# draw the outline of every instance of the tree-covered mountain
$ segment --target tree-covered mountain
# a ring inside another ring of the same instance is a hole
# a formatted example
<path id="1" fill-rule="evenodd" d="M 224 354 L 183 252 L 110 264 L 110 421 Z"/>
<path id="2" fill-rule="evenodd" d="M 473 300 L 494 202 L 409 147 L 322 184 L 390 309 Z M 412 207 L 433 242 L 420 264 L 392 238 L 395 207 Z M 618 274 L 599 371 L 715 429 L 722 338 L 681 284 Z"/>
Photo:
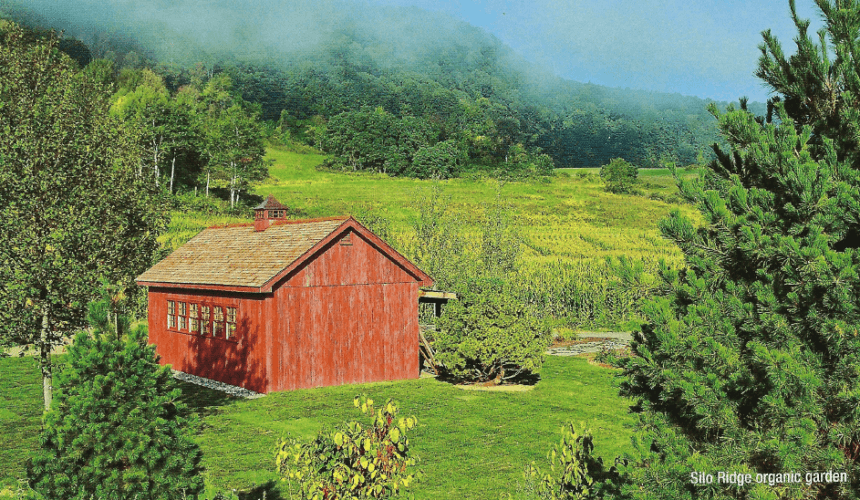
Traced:
<path id="1" fill-rule="evenodd" d="M 74 46 L 79 62 L 102 58 L 114 61 L 116 71 L 146 67 L 160 75 L 171 92 L 191 83 L 201 84 L 217 73 L 227 73 L 244 100 L 260 105 L 261 117 L 272 122 L 282 136 L 309 143 L 337 154 L 342 168 L 349 162 L 344 157 L 362 155 L 362 149 L 343 150 L 353 137 L 330 137 L 328 123 L 359 123 L 371 108 L 389 115 L 400 131 L 390 133 L 391 154 L 405 155 L 388 162 L 405 166 L 419 151 L 442 150 L 439 143 L 450 144 L 457 153 L 447 160 L 453 170 L 471 164 L 508 170 L 537 169 L 544 152 L 559 167 L 599 166 L 618 156 L 646 168 L 667 160 L 688 164 L 712 157 L 711 143 L 719 142 L 716 121 L 706 110 L 708 101 L 699 98 L 585 84 L 559 78 L 527 62 L 491 34 L 445 15 L 420 9 L 335 0 L 290 2 L 287 7 L 273 0 L 256 1 L 253 9 L 223 1 L 207 4 L 206 10 L 191 1 L 144 7 L 129 1 L 112 2 L 109 6 L 87 0 L 80 0 L 59 8 L 46 1 L 35 0 L 23 5 L 0 1 L 0 14 L 33 27 L 65 29 L 66 43 Z M 750 108 L 763 114 L 764 106 Z"/>

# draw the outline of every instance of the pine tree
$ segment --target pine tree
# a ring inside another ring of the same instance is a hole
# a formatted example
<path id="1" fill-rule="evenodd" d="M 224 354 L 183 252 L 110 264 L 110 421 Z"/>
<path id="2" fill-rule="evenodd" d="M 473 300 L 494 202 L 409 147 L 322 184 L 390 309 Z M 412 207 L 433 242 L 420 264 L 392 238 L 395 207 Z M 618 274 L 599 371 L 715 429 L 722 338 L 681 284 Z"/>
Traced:
<path id="1" fill-rule="evenodd" d="M 857 498 L 860 491 L 860 250 L 860 158 L 857 153 L 860 105 L 860 2 L 816 0 L 826 23 L 816 43 L 807 36 L 808 21 L 797 18 L 793 2 L 789 2 L 798 33 L 796 54 L 787 59 L 770 32 L 765 32 L 758 74 L 778 95 L 770 100 L 768 117 L 753 117 L 742 98 L 740 107 L 721 114 L 712 108 L 730 150 L 715 149 L 717 158 L 700 180 L 680 183 L 683 196 L 701 211 L 704 222 L 698 225 L 676 211 L 660 224 L 664 235 L 677 243 L 687 257 L 684 270 L 664 270 L 667 295 L 653 300 L 643 309 L 648 320 L 633 348 L 639 357 L 627 360 L 622 394 L 636 398 L 640 419 L 636 456 L 630 465 L 628 495 L 639 498 Z M 718 482 L 718 472 L 750 474 L 754 483 L 741 486 Z M 845 472 L 846 482 L 806 476 L 806 472 Z M 758 474 L 800 473 L 802 477 L 764 477 L 765 483 L 755 483 Z M 714 475 L 713 484 L 696 484 L 695 471 Z"/>
<path id="2" fill-rule="evenodd" d="M 126 341 L 120 338 L 129 323 L 124 317 L 113 315 L 107 301 L 91 304 L 89 318 L 96 334 L 79 333 L 69 348 L 66 368 L 57 375 L 58 389 L 52 409 L 46 413 L 40 440 L 41 448 L 31 459 L 28 470 L 31 486 L 46 498 L 85 500 L 92 499 L 190 499 L 202 490 L 203 483 L 200 474 L 200 451 L 192 439 L 188 428 L 194 421 L 185 415 L 185 406 L 179 402 L 181 391 L 175 387 L 169 369 L 159 366 L 152 346 L 146 344 L 146 328 L 139 328 L 129 333 Z"/>

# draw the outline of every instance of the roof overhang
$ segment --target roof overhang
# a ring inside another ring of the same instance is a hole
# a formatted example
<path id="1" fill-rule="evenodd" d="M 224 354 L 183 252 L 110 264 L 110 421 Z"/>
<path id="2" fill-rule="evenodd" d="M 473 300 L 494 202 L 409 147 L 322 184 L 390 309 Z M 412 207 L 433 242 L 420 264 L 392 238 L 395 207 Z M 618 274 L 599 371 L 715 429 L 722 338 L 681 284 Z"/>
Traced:
<path id="1" fill-rule="evenodd" d="M 198 284 L 176 283 L 161 282 L 135 281 L 138 286 L 169 288 L 176 288 L 187 289 L 204 290 L 225 291 L 247 293 L 265 293 L 267 292 L 260 287 L 238 286 L 234 286 L 211 284 Z"/>

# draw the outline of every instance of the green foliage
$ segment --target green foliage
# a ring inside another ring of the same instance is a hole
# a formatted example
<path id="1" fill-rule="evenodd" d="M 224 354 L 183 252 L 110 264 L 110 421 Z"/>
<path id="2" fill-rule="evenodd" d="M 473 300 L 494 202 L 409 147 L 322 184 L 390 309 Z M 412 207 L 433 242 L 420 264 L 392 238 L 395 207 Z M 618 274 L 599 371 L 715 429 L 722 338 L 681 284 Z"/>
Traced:
<path id="1" fill-rule="evenodd" d="M 109 113 L 111 91 L 89 73 L 79 71 L 63 53 L 56 50 L 57 40 L 51 37 L 39 44 L 27 44 L 22 30 L 11 27 L 0 44 L 0 220 L 0 283 L 0 345 L 38 344 L 45 386 L 45 407 L 50 406 L 51 382 L 50 348 L 63 337 L 85 325 L 86 304 L 93 299 L 102 280 L 112 284 L 130 296 L 138 291 L 133 279 L 150 265 L 152 256 L 158 247 L 157 236 L 166 226 L 164 199 L 145 172 L 138 170 L 140 152 L 132 134 Z"/>
<path id="2" fill-rule="evenodd" d="M 545 352 L 552 340 L 549 327 L 537 317 L 536 312 L 520 301 L 505 282 L 491 278 L 475 278 L 463 284 L 457 300 L 449 303 L 438 321 L 433 346 L 437 354 L 437 360 L 443 364 L 447 373 L 458 379 L 477 381 L 494 381 L 499 384 L 523 374 L 537 373 L 544 362 Z"/>
<path id="3" fill-rule="evenodd" d="M 403 244 L 405 254 L 423 270 L 433 277 L 437 287 L 441 289 L 452 289 L 465 273 L 464 270 L 474 262 L 466 254 L 469 243 L 464 232 L 465 221 L 451 210 L 449 197 L 445 197 L 439 184 L 434 184 L 431 188 L 415 192 L 412 201 L 418 213 L 410 222 L 414 236 Z"/>
<path id="4" fill-rule="evenodd" d="M 182 393 L 175 387 L 169 368 L 158 365 L 154 346 L 148 346 L 146 328 L 139 328 L 127 333 L 127 340 L 120 339 L 128 323 L 122 316 L 110 317 L 110 303 L 103 301 L 91 305 L 89 316 L 94 334 L 79 333 L 68 350 L 67 366 L 57 375 L 58 389 L 54 406 L 45 415 L 39 451 L 34 454 L 28 467 L 28 476 L 32 487 L 44 497 L 86 500 L 91 498 L 183 499 L 201 492 L 203 484 L 199 463 L 202 456 L 188 429 L 194 421 L 187 417 L 184 405 L 178 401 Z"/>
<path id="5" fill-rule="evenodd" d="M 399 118 L 380 107 L 364 107 L 359 110 L 340 113 L 329 120 L 322 146 L 325 151 L 334 155 L 332 162 L 335 167 L 356 171 L 363 170 L 397 175 L 413 173 L 417 176 L 431 176 L 435 173 L 444 174 L 451 168 L 443 162 L 448 160 L 449 148 L 444 146 L 425 152 L 421 157 L 419 165 L 413 166 L 413 158 L 418 151 L 430 143 L 432 133 L 426 121 L 410 116 Z M 435 168 L 443 169 L 437 172 Z"/>
<path id="6" fill-rule="evenodd" d="M 594 448 L 592 432 L 582 422 L 577 429 L 572 422 L 568 422 L 561 429 L 561 441 L 551 449 L 547 456 L 550 466 L 548 471 L 544 471 L 533 463 L 524 470 L 525 488 L 521 486 L 518 497 L 552 500 L 584 500 L 594 498 L 602 498 L 620 483 L 620 477 L 614 467 L 607 470 L 604 466 L 602 459 L 592 456 Z"/>
<path id="7" fill-rule="evenodd" d="M 817 2 L 825 21 L 818 45 L 807 36 L 808 21 L 800 20 L 789 2 L 797 30 L 798 55 L 787 59 L 770 32 L 765 32 L 758 74 L 780 97 L 770 100 L 771 117 L 755 117 L 745 107 L 714 113 L 731 150 L 717 150 L 718 156 L 700 181 L 680 183 L 683 196 L 700 210 L 705 221 L 700 226 L 675 211 L 660 224 L 664 235 L 678 244 L 686 256 L 687 268 L 663 273 L 667 295 L 651 301 L 643 308 L 648 321 L 633 348 L 638 356 L 626 360 L 623 394 L 637 398 L 641 416 L 635 465 L 630 470 L 634 498 L 728 498 L 747 494 L 752 498 L 857 498 L 860 491 L 860 329 L 860 173 L 856 131 L 860 123 L 857 100 L 860 78 L 855 62 L 860 21 L 860 2 Z M 751 486 L 747 492 L 728 484 L 690 486 L 690 471 L 726 471 L 755 474 L 830 470 L 847 473 L 849 482 Z"/>
<path id="8" fill-rule="evenodd" d="M 635 184 L 638 176 L 638 168 L 622 159 L 623 158 L 614 158 L 600 169 L 600 176 L 606 184 L 606 191 L 617 194 L 624 193 L 629 193 Z"/>
<path id="9" fill-rule="evenodd" d="M 316 439 L 309 443 L 303 443 L 294 439 L 281 439 L 277 445 L 276 462 L 278 470 L 285 480 L 293 481 L 299 484 L 300 499 L 327 500 L 347 500 L 365 498 L 394 498 L 416 480 L 416 473 L 412 470 L 418 459 L 410 454 L 410 445 L 407 433 L 415 428 L 417 420 L 414 416 L 397 418 L 398 407 L 390 398 L 382 408 L 376 409 L 372 399 L 364 395 L 354 399 L 354 404 L 365 416 L 373 418 L 371 424 L 366 427 L 359 422 L 353 421 L 319 433 Z"/>
<path id="10" fill-rule="evenodd" d="M 444 179 L 455 177 L 458 172 L 458 165 L 463 155 L 457 148 L 456 143 L 452 140 L 438 142 L 434 145 L 421 147 L 414 155 L 411 166 L 406 171 L 406 175 L 412 177 L 428 179 Z"/>

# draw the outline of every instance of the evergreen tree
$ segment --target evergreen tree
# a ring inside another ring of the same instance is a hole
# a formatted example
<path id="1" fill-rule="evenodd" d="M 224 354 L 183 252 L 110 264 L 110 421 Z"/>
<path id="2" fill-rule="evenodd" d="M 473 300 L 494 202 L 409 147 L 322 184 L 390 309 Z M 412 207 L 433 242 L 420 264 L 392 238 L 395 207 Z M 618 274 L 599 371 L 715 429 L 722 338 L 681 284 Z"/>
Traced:
<path id="1" fill-rule="evenodd" d="M 203 482 L 200 474 L 200 453 L 188 430 L 191 420 L 184 415 L 186 407 L 178 401 L 181 393 L 174 385 L 169 369 L 158 364 L 153 346 L 146 345 L 146 328 L 139 328 L 129 333 L 126 340 L 121 339 L 129 322 L 124 317 L 112 315 L 109 303 L 105 300 L 90 305 L 89 319 L 96 334 L 79 333 L 69 348 L 67 365 L 57 376 L 58 388 L 54 407 L 46 413 L 40 441 L 41 447 L 29 463 L 28 474 L 32 487 L 46 498 L 69 499 L 188 499 L 202 490 Z"/>
<path id="2" fill-rule="evenodd" d="M 641 420 L 627 493 L 634 498 L 857 498 L 860 487 L 860 255 L 860 159 L 856 153 L 860 119 L 860 2 L 816 0 L 826 22 L 816 44 L 806 34 L 808 22 L 797 18 L 793 1 L 790 9 L 799 32 L 796 55 L 786 59 L 774 38 L 766 31 L 758 74 L 779 95 L 770 101 L 771 116 L 756 118 L 742 106 L 722 114 L 712 108 L 731 150 L 715 149 L 718 157 L 700 180 L 680 183 L 683 196 L 700 209 L 704 223 L 697 225 L 676 211 L 660 225 L 665 236 L 677 242 L 687 259 L 681 271 L 663 270 L 668 294 L 643 307 L 648 320 L 633 347 L 638 356 L 624 362 L 626 379 L 621 392 L 637 399 Z M 754 483 L 741 486 L 717 482 L 718 472 L 750 474 Z M 777 474 L 800 472 L 800 482 L 773 476 L 755 484 L 757 474 Z M 713 474 L 712 484 L 694 484 L 693 472 Z M 844 478 L 806 476 L 806 472 L 845 472 Z"/>

